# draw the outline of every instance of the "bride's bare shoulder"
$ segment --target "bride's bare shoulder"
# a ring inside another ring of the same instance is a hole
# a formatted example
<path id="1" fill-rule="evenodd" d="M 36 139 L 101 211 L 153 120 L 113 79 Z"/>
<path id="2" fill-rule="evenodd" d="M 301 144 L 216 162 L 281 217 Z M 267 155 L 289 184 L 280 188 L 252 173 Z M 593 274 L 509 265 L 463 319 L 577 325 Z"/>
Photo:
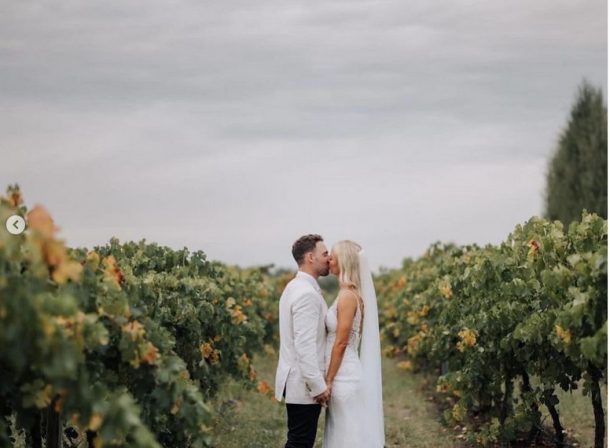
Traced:
<path id="1" fill-rule="evenodd" d="M 350 289 L 346 288 L 340 288 L 336 301 L 338 307 L 351 309 L 352 308 L 355 310 L 358 304 L 359 299 L 358 294 L 354 291 Z"/>

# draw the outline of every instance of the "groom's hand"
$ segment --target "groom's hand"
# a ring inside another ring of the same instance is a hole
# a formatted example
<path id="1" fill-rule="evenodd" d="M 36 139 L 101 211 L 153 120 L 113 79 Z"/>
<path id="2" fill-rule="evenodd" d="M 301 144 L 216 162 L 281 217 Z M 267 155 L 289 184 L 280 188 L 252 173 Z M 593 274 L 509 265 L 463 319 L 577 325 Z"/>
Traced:
<path id="1" fill-rule="evenodd" d="M 321 404 L 325 403 L 330 399 L 331 391 L 330 387 L 326 387 L 328 388 L 322 393 L 314 397 L 314 400 Z"/>

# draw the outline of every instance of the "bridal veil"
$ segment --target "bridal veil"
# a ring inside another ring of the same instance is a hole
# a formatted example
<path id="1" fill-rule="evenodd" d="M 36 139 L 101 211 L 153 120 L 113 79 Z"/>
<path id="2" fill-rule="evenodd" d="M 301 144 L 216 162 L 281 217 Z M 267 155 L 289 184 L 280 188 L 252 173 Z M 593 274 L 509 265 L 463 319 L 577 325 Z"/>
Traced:
<path id="1" fill-rule="evenodd" d="M 360 396 L 362 401 L 360 408 L 360 420 L 361 428 L 365 428 L 363 435 L 366 442 L 363 446 L 374 448 L 382 448 L 385 442 L 382 391 L 381 355 L 378 316 L 377 300 L 372 275 L 365 252 L 362 249 L 359 253 L 361 290 L 364 306 L 364 315 L 360 351 L 360 357 L 362 368 L 362 387 Z"/>

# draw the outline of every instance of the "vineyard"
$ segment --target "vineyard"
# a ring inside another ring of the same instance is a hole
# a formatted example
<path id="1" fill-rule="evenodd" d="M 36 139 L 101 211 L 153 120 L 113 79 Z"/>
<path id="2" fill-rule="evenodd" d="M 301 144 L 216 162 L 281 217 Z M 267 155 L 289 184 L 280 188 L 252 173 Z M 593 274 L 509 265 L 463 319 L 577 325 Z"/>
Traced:
<path id="1" fill-rule="evenodd" d="M 276 312 L 269 297 L 278 295 L 273 285 L 257 270 L 243 270 L 208 261 L 202 252 L 177 251 L 144 242 L 120 244 L 116 240 L 92 250 L 69 250 L 56 236 L 57 229 L 48 213 L 40 206 L 27 211 L 23 205 L 20 191 L 12 187 L 0 205 L 1 222 L 16 213 L 27 216 L 29 231 L 19 236 L 0 231 L 0 414 L 4 417 L 13 415 L 28 447 L 41 447 L 43 435 L 49 446 L 59 446 L 66 432 L 77 442 L 86 438 L 88 446 L 173 447 L 211 447 L 210 427 L 213 411 L 208 404 L 220 382 L 228 377 L 239 378 L 247 386 L 265 390 L 267 385 L 258 383 L 250 358 L 274 337 L 274 316 Z M 3 417 L 0 421 L 0 446 L 11 446 L 11 428 Z"/>
<path id="2" fill-rule="evenodd" d="M 572 224 L 565 233 L 560 222 L 553 223 L 537 218 L 517 227 L 501 245 L 483 247 L 434 244 L 418 261 L 406 260 L 402 269 L 386 273 L 378 279 L 378 295 L 383 298 L 381 322 L 387 343 L 385 353 L 389 356 L 405 355 L 399 365 L 406 371 L 425 371 L 437 375 L 437 391 L 453 397 L 456 403 L 444 415 L 447 422 L 464 423 L 471 429 L 468 434 L 470 443 L 484 445 L 514 442 L 525 434 L 528 443 L 536 442 L 541 430 L 541 406 L 546 407 L 550 413 L 558 444 L 562 444 L 564 428 L 557 410 L 557 389 L 576 390 L 578 380 L 584 380 L 582 393 L 590 397 L 595 423 L 595 447 L 604 447 L 605 420 L 599 383 L 607 383 L 607 221 L 591 214 L 583 214 L 581 222 Z"/>
<path id="3" fill-rule="evenodd" d="M 41 205 L 28 210 L 16 185 L 0 201 L 0 221 L 16 213 L 27 218 L 28 230 L 19 236 L 0 230 L 0 446 L 13 446 L 14 440 L 24 440 L 27 447 L 215 447 L 212 427 L 218 410 L 213 403 L 221 385 L 230 379 L 254 391 L 264 400 L 271 400 L 272 389 L 258 377 L 251 359 L 260 352 L 272 356 L 277 342 L 277 299 L 292 274 L 271 275 L 267 267 L 244 269 L 208 260 L 202 251 L 175 250 L 144 241 L 121 243 L 113 238 L 108 244 L 90 249 L 66 248 L 50 215 Z M 395 360 L 406 376 L 421 372 L 436 377 L 436 390 L 452 402 L 443 417 L 447 424 L 459 423 L 466 427 L 470 445 L 493 446 L 526 439 L 534 443 L 542 433 L 541 407 L 549 410 L 559 444 L 564 430 L 558 410 L 557 389 L 574 390 L 582 380 L 596 424 L 596 447 L 604 446 L 605 418 L 600 386 L 607 383 L 607 222 L 593 214 L 583 214 L 582 221 L 564 230 L 561 225 L 534 218 L 516 228 L 502 245 L 481 247 L 434 244 L 419 260 L 405 260 L 402 268 L 384 272 L 376 279 L 385 354 Z"/>

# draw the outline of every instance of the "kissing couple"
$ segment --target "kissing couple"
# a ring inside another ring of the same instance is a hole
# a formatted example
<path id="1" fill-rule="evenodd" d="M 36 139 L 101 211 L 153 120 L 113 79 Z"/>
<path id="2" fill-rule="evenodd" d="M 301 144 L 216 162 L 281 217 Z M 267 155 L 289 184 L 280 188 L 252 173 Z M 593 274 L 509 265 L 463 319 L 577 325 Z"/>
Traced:
<path id="1" fill-rule="evenodd" d="M 321 235 L 311 234 L 301 237 L 292 245 L 292 254 L 298 266 L 297 275 L 286 285 L 279 302 L 280 350 L 275 382 L 275 399 L 286 402 L 288 433 L 285 448 L 312 448 L 315 441 L 318 421 L 323 405 L 326 409 L 323 448 L 383 448 L 385 441 L 382 396 L 381 358 L 376 294 L 372 277 L 365 254 L 360 245 L 347 239 L 333 245 L 330 255 Z M 328 308 L 316 279 L 329 273 L 338 277 L 339 291 L 332 305 Z"/>

